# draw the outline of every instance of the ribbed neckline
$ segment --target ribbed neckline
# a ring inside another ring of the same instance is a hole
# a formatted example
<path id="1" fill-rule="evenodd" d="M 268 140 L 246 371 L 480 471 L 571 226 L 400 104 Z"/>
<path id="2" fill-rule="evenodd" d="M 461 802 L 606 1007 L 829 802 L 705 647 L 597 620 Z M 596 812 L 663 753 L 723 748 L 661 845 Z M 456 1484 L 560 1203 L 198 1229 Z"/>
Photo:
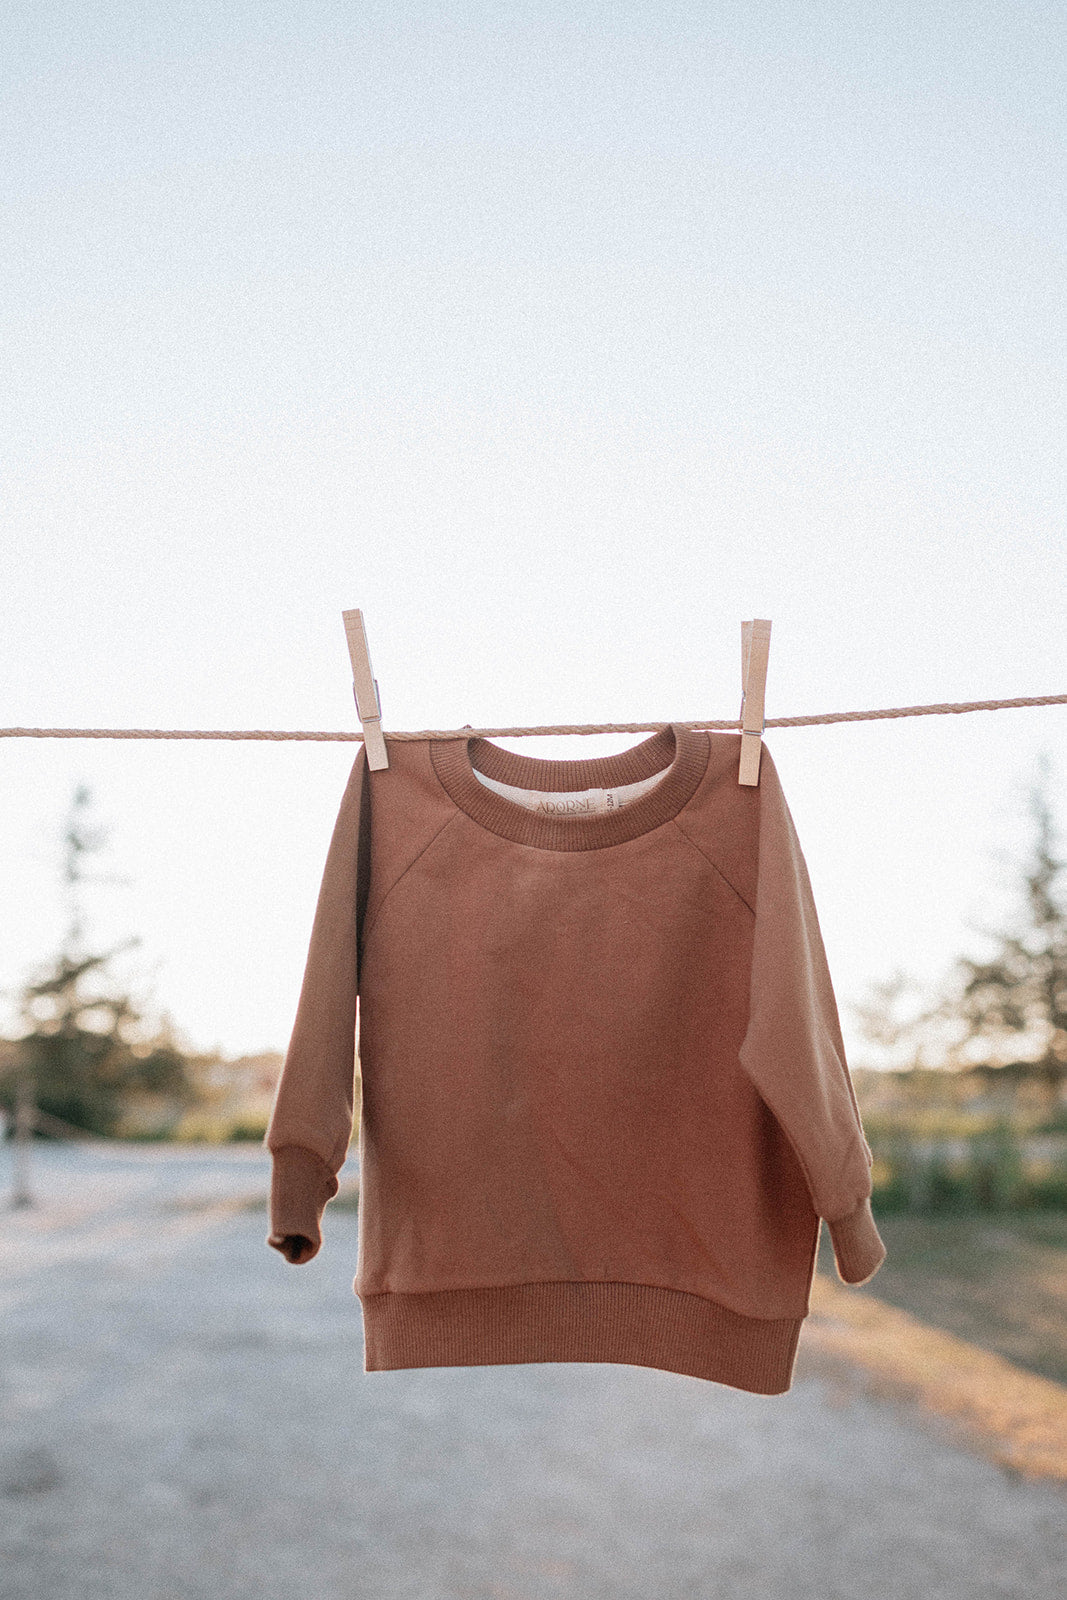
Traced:
<path id="1" fill-rule="evenodd" d="M 676 816 L 693 796 L 706 770 L 711 747 L 708 733 L 672 723 L 637 746 L 610 756 L 554 760 L 525 756 L 504 749 L 482 737 L 429 741 L 432 764 L 442 785 L 460 809 L 486 829 L 513 842 L 556 851 L 600 849 L 636 838 Z M 502 796 L 479 781 L 474 773 L 521 788 L 553 792 L 619 787 L 665 771 L 665 775 L 649 792 L 615 812 L 587 817 L 544 817 Z"/>

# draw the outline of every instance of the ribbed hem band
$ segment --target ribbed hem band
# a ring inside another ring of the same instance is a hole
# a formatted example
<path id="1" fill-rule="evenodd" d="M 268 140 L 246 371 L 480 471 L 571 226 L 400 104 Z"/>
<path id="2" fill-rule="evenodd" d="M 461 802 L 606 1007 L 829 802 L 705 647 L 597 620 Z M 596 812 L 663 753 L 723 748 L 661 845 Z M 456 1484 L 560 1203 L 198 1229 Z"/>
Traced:
<path id="1" fill-rule="evenodd" d="M 413 1293 L 384 1292 L 360 1295 L 365 1335 L 364 1372 L 426 1367 L 555 1362 L 618 1363 L 653 1367 L 713 1381 L 755 1393 L 774 1395 L 790 1390 L 803 1318 L 760 1319 L 742 1315 L 693 1293 L 627 1282 L 548 1281 L 501 1287 Z"/>

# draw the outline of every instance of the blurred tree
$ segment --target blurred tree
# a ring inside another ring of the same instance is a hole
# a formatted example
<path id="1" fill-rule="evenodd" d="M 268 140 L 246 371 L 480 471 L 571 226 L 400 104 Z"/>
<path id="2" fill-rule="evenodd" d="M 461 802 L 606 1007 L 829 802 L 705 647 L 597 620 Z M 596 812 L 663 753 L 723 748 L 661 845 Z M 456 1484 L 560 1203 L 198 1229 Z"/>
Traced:
<path id="1" fill-rule="evenodd" d="M 107 981 L 109 965 L 118 954 L 141 943 L 135 936 L 109 950 L 93 952 L 84 946 L 85 919 L 79 891 L 83 882 L 128 882 L 107 874 L 89 875 L 82 858 L 104 848 L 105 834 L 84 816 L 92 798 L 86 785 L 77 785 L 64 832 L 63 874 L 70 906 L 70 922 L 60 952 L 16 992 L 23 1031 L 6 1053 L 7 1067 L 0 1085 L 0 1100 L 9 1110 L 15 1103 L 19 1083 L 29 1084 L 39 1126 L 50 1127 L 49 1118 L 104 1136 L 115 1133 L 130 1102 L 146 1095 L 167 1095 L 183 1106 L 197 1098 L 184 1055 L 168 1028 L 150 1033 L 134 1000 Z"/>
<path id="2" fill-rule="evenodd" d="M 915 1068 L 923 1065 L 922 1021 L 925 1014 L 907 1014 L 907 996 L 921 993 L 917 982 L 899 967 L 889 978 L 871 983 L 866 1000 L 850 1007 L 857 1020 L 862 1035 L 870 1043 L 890 1053 L 904 1047 L 910 1058 L 905 1065 Z"/>
<path id="3" fill-rule="evenodd" d="M 879 1048 L 910 1048 L 912 1068 L 922 1066 L 924 1041 L 942 1039 L 940 1066 L 952 1069 L 985 1066 L 1043 1083 L 1049 1099 L 1057 1100 L 1067 1073 L 1067 898 L 1056 884 L 1067 863 L 1056 852 L 1056 831 L 1049 795 L 1051 765 L 1047 753 L 1038 757 L 1038 773 L 1027 794 L 1034 837 L 1027 857 L 1011 864 L 1019 879 L 1019 904 L 1006 929 L 974 928 L 992 944 L 993 953 L 985 960 L 960 957 L 934 1003 L 908 1016 L 900 1015 L 901 999 L 919 986 L 902 972 L 872 986 L 867 1002 L 853 1007 L 863 1036 Z M 1023 1061 L 1007 1059 L 1022 1052 Z"/>
<path id="4" fill-rule="evenodd" d="M 1020 1051 L 1057 1093 L 1067 1071 L 1067 900 L 1056 884 L 1067 862 L 1055 852 L 1057 832 L 1048 795 L 1051 773 L 1049 757 L 1045 753 L 1039 758 L 1037 778 L 1028 793 L 1028 808 L 1035 832 L 1029 854 L 1017 867 L 1021 880 L 1020 907 L 1006 931 L 979 929 L 994 945 L 994 954 L 985 962 L 964 957 L 957 963 L 955 984 L 945 1000 L 946 1012 L 962 1025 L 962 1036 L 952 1052 L 954 1060 L 974 1060 L 976 1043 L 982 1058 L 1007 1065 L 1006 1056 Z"/>

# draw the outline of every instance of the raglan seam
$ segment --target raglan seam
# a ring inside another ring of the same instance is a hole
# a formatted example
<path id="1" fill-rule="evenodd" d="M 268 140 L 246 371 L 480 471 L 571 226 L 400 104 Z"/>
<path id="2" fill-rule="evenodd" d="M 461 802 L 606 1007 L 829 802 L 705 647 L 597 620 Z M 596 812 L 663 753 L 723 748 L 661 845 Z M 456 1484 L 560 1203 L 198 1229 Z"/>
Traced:
<path id="1" fill-rule="evenodd" d="M 755 909 L 723 870 L 705 852 L 680 825 L 677 818 L 672 818 L 671 822 L 683 839 L 716 873 L 731 890 L 754 918 L 756 914 Z"/>
<path id="2" fill-rule="evenodd" d="M 386 903 L 406 876 L 422 857 L 435 843 L 440 836 L 452 823 L 459 814 L 458 810 L 451 816 L 447 817 L 441 825 L 410 860 L 383 895 L 369 921 L 364 928 L 362 937 L 364 946 L 380 917 Z"/>

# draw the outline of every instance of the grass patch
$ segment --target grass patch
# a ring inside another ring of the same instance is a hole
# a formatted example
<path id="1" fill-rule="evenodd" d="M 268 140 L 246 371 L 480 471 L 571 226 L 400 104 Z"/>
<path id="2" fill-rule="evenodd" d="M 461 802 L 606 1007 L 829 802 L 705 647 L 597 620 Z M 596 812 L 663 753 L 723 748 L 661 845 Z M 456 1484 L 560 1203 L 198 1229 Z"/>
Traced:
<path id="1" fill-rule="evenodd" d="M 1067 1210 L 1059 1211 L 937 1216 L 883 1214 L 876 1209 L 876 1221 L 888 1254 L 871 1284 L 848 1290 L 853 1294 L 868 1295 L 1009 1361 L 1027 1371 L 1067 1386 Z M 821 1231 L 818 1271 L 839 1286 L 827 1228 Z"/>

